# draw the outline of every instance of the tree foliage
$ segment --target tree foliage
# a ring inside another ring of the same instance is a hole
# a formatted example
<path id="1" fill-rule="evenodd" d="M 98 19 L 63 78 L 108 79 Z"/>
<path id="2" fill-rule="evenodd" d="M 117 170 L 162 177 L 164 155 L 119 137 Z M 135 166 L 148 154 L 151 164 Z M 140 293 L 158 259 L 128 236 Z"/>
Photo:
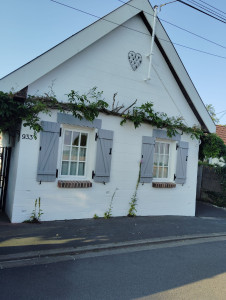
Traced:
<path id="1" fill-rule="evenodd" d="M 220 120 L 219 121 L 219 117 L 218 119 L 215 112 L 215 109 L 212 104 L 206 104 L 206 108 L 209 113 L 211 117 L 211 118 L 215 124 L 218 124 Z"/>
<path id="2" fill-rule="evenodd" d="M 217 134 L 212 133 L 210 134 L 206 134 L 202 135 L 201 140 L 201 142 L 199 150 L 199 159 L 202 161 L 206 160 L 210 158 L 223 158 L 226 162 L 226 146 L 221 138 L 216 135 Z"/>

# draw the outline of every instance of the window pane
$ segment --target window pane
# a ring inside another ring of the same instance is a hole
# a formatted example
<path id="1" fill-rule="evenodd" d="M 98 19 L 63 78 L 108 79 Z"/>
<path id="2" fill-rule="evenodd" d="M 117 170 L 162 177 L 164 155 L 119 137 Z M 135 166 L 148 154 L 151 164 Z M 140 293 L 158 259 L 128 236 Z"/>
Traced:
<path id="1" fill-rule="evenodd" d="M 169 156 L 164 156 L 163 165 L 168 167 Z"/>
<path id="2" fill-rule="evenodd" d="M 75 132 L 74 130 L 73 134 L 72 145 L 74 146 L 78 146 L 79 144 L 79 132 Z"/>
<path id="3" fill-rule="evenodd" d="M 76 176 L 84 176 L 85 174 L 85 166 L 87 149 L 88 133 L 82 133 L 77 131 L 69 130 L 65 130 L 63 139 L 64 139 L 62 158 L 61 175 Z"/>
<path id="4" fill-rule="evenodd" d="M 159 153 L 162 154 L 164 153 L 164 145 L 166 144 L 162 143 L 159 143 Z"/>
<path id="5" fill-rule="evenodd" d="M 153 177 L 156 178 L 157 178 L 157 167 L 154 166 L 153 171 Z"/>
<path id="6" fill-rule="evenodd" d="M 168 178 L 169 157 L 169 154 L 170 144 L 166 143 L 156 142 L 155 147 L 154 162 L 153 173 L 153 177 L 156 178 Z"/>
<path id="7" fill-rule="evenodd" d="M 163 168 L 163 178 L 167 178 L 168 176 L 168 168 L 164 167 L 166 168 Z"/>
<path id="8" fill-rule="evenodd" d="M 70 154 L 70 147 L 68 146 L 64 146 L 63 149 L 63 158 L 61 159 L 65 160 L 69 160 Z"/>
<path id="9" fill-rule="evenodd" d="M 79 159 L 81 161 L 85 161 L 86 159 L 86 148 L 80 148 L 80 152 Z"/>
<path id="10" fill-rule="evenodd" d="M 75 162 L 71 162 L 70 169 L 70 175 L 76 175 L 77 165 L 77 163 Z"/>
<path id="11" fill-rule="evenodd" d="M 158 168 L 158 173 L 157 178 L 161 178 L 164 176 L 162 174 L 163 168 L 161 167 Z"/>
<path id="12" fill-rule="evenodd" d="M 78 174 L 79 176 L 83 176 L 85 172 L 85 163 L 79 163 Z"/>
<path id="13" fill-rule="evenodd" d="M 63 162 L 65 161 L 62 162 L 61 175 L 68 175 L 68 170 L 69 162 Z"/>
<path id="14" fill-rule="evenodd" d="M 170 145 L 169 144 L 165 144 L 165 154 L 169 154 L 169 147 Z"/>
<path id="15" fill-rule="evenodd" d="M 66 145 L 70 145 L 71 143 L 71 133 L 73 132 L 66 130 L 64 136 L 64 144 Z"/>
<path id="16" fill-rule="evenodd" d="M 157 141 L 155 144 L 155 153 L 159 153 L 159 143 Z"/>
<path id="17" fill-rule="evenodd" d="M 78 158 L 78 148 L 76 147 L 72 147 L 71 158 L 71 160 L 75 161 L 76 160 L 77 162 Z"/>
<path id="18" fill-rule="evenodd" d="M 159 155 L 159 166 L 163 166 L 164 156 L 163 155 Z"/>
<path id="19" fill-rule="evenodd" d="M 154 154 L 154 165 L 157 165 L 158 159 L 158 154 Z"/>
<path id="20" fill-rule="evenodd" d="M 87 142 L 87 134 L 83 133 L 81 135 L 81 141 L 80 145 L 82 146 L 86 146 Z"/>

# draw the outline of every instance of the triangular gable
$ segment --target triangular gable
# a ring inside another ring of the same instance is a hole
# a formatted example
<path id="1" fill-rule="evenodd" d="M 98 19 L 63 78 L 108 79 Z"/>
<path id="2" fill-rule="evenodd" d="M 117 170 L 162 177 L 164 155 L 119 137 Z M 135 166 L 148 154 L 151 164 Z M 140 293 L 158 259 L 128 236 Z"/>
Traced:
<path id="1" fill-rule="evenodd" d="M 108 34 L 119 26 L 123 26 L 124 23 L 135 16 L 139 14 L 151 35 L 152 31 L 153 16 L 154 12 L 148 0 L 132 0 L 120 7 L 84 29 L 70 37 L 51 49 L 0 80 L 0 90 L 8 92 L 14 87 L 18 91 L 22 89 L 57 67 L 88 47 L 101 38 Z M 206 109 L 195 87 L 190 78 L 173 45 L 159 20 L 156 27 L 156 35 L 155 42 L 163 56 L 190 107 L 204 130 L 211 132 L 215 132 L 215 126 Z M 164 40 L 169 42 L 162 41 Z"/>

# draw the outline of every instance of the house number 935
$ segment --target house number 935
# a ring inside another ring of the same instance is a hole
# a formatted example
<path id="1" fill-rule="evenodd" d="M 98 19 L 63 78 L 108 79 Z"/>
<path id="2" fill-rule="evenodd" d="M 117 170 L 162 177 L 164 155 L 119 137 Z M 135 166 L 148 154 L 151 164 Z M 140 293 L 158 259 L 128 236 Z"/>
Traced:
<path id="1" fill-rule="evenodd" d="M 33 135 L 27 134 L 22 134 L 22 139 L 27 139 L 32 140 L 33 139 Z"/>

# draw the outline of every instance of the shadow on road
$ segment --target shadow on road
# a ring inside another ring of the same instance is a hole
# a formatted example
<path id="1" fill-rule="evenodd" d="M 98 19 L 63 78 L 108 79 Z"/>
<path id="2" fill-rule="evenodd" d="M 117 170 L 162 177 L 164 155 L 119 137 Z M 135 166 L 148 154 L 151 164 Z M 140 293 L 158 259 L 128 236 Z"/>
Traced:
<path id="1" fill-rule="evenodd" d="M 226 209 L 214 206 L 211 204 L 199 201 L 197 201 L 196 204 L 196 216 L 199 217 L 204 217 L 221 218 L 226 218 Z"/>

